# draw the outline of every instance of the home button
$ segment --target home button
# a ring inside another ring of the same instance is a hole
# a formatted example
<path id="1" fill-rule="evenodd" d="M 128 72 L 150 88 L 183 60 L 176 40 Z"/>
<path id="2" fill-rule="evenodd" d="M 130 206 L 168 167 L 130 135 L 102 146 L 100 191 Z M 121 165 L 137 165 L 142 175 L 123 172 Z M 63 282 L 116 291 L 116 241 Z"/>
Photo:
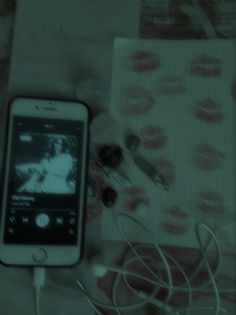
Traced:
<path id="1" fill-rule="evenodd" d="M 41 263 L 45 261 L 47 257 L 47 253 L 44 249 L 40 248 L 39 249 L 38 248 L 32 256 L 33 260 L 38 263 Z"/>

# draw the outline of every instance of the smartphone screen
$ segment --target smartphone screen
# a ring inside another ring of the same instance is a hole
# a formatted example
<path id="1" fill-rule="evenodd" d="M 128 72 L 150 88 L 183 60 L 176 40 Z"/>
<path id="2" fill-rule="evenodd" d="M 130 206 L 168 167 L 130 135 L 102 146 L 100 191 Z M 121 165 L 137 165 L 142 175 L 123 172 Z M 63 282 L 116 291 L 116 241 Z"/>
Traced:
<path id="1" fill-rule="evenodd" d="M 83 141 L 84 137 L 85 127 L 83 121 L 56 119 L 24 117 L 20 116 L 13 116 L 10 162 L 9 167 L 9 178 L 7 188 L 7 195 L 4 236 L 4 244 L 33 244 L 56 245 L 77 245 L 77 240 L 78 230 L 81 209 L 79 209 L 81 194 L 81 178 L 82 158 L 84 145 Z"/>

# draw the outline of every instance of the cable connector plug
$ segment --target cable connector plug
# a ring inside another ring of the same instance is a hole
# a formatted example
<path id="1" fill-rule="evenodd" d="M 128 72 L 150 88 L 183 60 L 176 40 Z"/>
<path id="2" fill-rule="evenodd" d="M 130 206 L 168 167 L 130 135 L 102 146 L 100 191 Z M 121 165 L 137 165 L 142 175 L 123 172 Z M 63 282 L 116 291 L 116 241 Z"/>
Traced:
<path id="1" fill-rule="evenodd" d="M 36 301 L 36 314 L 39 315 L 40 315 L 40 310 L 39 306 L 40 294 L 41 287 L 43 287 L 45 283 L 45 268 L 41 267 L 35 267 L 33 270 L 33 286 L 35 287 L 35 291 L 36 297 L 35 295 Z"/>

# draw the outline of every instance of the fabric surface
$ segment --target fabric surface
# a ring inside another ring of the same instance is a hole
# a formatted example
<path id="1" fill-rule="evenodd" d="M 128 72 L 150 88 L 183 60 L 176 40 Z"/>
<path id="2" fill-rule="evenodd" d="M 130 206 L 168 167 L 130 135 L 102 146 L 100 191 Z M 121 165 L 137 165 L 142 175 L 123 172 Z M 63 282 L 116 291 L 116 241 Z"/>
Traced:
<path id="1" fill-rule="evenodd" d="M 83 282 L 94 288 L 91 293 L 104 301 L 111 299 L 111 289 L 115 275 L 109 272 L 106 276 L 98 280 L 91 274 L 91 269 L 87 266 L 85 261 L 82 266 L 78 266 L 74 269 L 60 269 L 48 270 L 46 285 L 42 292 L 40 303 L 42 310 L 42 315 L 56 314 L 61 315 L 74 315 L 79 312 L 85 315 L 95 314 L 94 312 L 75 285 L 74 281 L 77 277 Z M 157 39 L 164 38 L 185 39 L 190 38 L 207 39 L 206 33 L 198 12 L 191 1 L 186 0 L 180 1 L 176 0 L 166 1 L 158 0 L 154 1 L 140 0 L 140 17 L 138 35 L 142 38 Z M 32 274 L 29 268 L 8 268 L 1 265 L 0 270 L 0 315 L 10 315 L 15 314 L 22 315 L 35 314 L 34 299 L 34 292 L 32 286 Z M 89 198 L 87 216 L 88 225 L 86 240 L 86 253 L 88 257 L 99 252 L 99 247 L 94 246 L 92 235 L 100 235 L 99 219 L 102 211 L 101 196 L 101 187 L 108 184 L 108 179 L 91 159 L 89 170 Z M 14 17 L 16 0 L 0 0 L 0 116 L 6 95 Z M 235 1 L 203 0 L 201 2 L 219 38 L 235 38 Z M 93 77 L 97 73 L 82 71 L 90 79 L 78 86 L 77 97 L 96 103 L 101 104 L 101 90 L 103 91 L 103 83 L 94 85 Z M 44 30 L 49 39 L 53 37 L 59 48 L 62 42 L 69 44 L 78 44 L 77 29 L 73 30 L 72 35 L 67 32 L 67 26 L 60 30 L 51 24 Z M 191 273 L 199 258 L 199 252 L 194 250 L 186 250 L 174 248 L 165 249 L 177 259 Z M 126 250 L 118 243 L 111 242 L 104 246 L 105 255 L 111 262 L 118 264 L 122 263 Z M 144 190 L 136 187 L 126 193 L 128 207 L 132 210 L 137 201 L 147 202 Z M 219 273 L 218 282 L 222 288 L 236 288 L 236 276 L 234 271 L 229 274 L 223 272 Z M 236 298 L 234 292 L 222 293 L 224 304 L 230 315 L 235 313 Z M 224 258 L 224 268 L 230 271 L 234 270 L 235 255 L 228 254 Z M 134 314 L 140 315 L 159 314 L 152 306 L 148 305 L 145 309 L 136 310 Z M 214 295 L 206 296 L 203 292 L 199 304 L 215 305 Z M 111 41 L 116 35 L 125 36 L 116 30 L 120 18 L 117 14 L 117 18 L 113 23 L 114 28 L 110 35 Z M 186 301 L 186 295 L 174 297 L 173 305 L 183 305 Z M 128 303 L 133 298 L 124 290 L 120 298 L 122 303 Z M 207 277 L 203 269 L 198 281 L 204 281 Z M 232 96 L 235 98 L 235 81 L 231 87 Z M 96 98 L 91 98 L 91 89 L 96 92 Z M 171 172 L 168 176 L 170 183 L 174 180 Z M 102 62 L 97 66 L 103 72 Z M 207 315 L 212 313 L 200 311 L 202 315 Z M 163 168 L 168 168 L 169 164 L 167 166 L 163 161 Z M 231 247 L 226 238 L 225 245 Z M 103 314 L 113 314 L 105 310 Z M 63 97 L 63 92 L 56 94 Z M 135 283 L 143 289 L 142 284 Z M 61 37 L 58 40 L 58 30 Z M 153 145 L 149 140 L 149 147 Z M 227 236 L 222 234 L 222 239 Z M 107 67 L 106 71 L 112 71 Z M 164 145 L 162 141 L 159 146 Z M 143 70 L 142 66 L 138 70 Z"/>

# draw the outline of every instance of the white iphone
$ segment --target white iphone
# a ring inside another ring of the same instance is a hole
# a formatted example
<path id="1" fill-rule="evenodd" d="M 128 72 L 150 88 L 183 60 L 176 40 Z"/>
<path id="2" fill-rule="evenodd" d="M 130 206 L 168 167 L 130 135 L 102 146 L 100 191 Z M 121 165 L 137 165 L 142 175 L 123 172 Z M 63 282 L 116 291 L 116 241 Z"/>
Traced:
<path id="1" fill-rule="evenodd" d="M 24 98 L 17 98 L 11 104 L 8 116 L 7 136 L 6 140 L 3 171 L 4 175 L 2 191 L 0 257 L 3 264 L 12 265 L 70 266 L 75 264 L 79 261 L 83 245 L 84 213 L 86 197 L 86 189 L 88 150 L 88 109 L 84 104 L 77 102 Z"/>

